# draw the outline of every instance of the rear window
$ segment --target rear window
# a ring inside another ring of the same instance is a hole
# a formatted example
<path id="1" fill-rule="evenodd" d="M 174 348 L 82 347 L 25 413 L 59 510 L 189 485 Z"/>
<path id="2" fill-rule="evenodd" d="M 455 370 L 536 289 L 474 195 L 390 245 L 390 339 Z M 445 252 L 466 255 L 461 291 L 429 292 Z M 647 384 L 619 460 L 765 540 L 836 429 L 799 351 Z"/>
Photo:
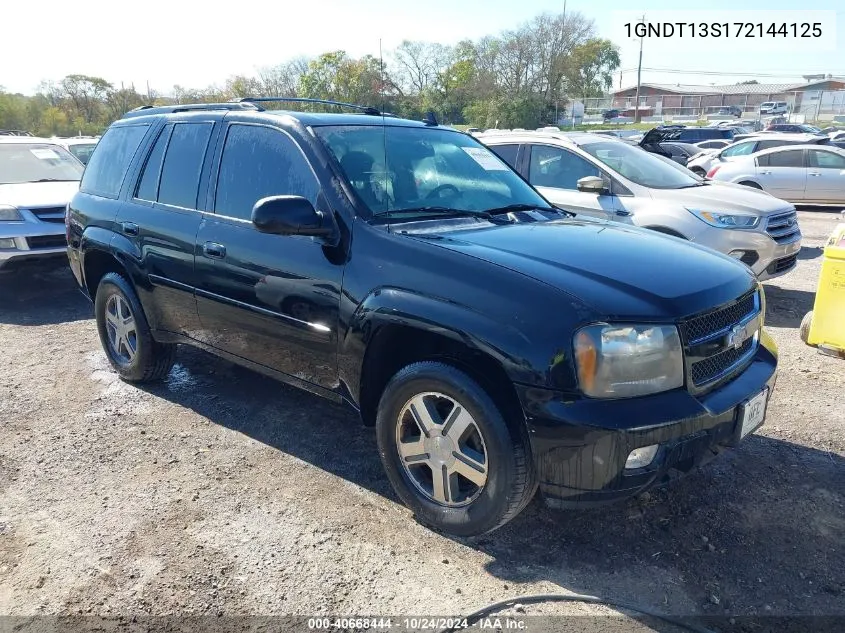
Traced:
<path id="1" fill-rule="evenodd" d="M 125 173 L 149 128 L 149 124 L 115 126 L 108 129 L 97 145 L 90 158 L 80 185 L 81 191 L 109 198 L 118 198 Z"/>

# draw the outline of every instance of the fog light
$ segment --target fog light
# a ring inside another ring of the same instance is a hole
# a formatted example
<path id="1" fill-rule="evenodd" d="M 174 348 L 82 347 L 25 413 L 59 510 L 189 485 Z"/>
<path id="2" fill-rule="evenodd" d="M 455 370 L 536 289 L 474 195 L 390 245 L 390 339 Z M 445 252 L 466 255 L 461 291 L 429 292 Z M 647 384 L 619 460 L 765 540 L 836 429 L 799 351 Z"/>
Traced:
<path id="1" fill-rule="evenodd" d="M 14 239 L 10 238 L 0 238 L 0 249 L 12 249 L 16 248 L 16 244 Z"/>
<path id="2" fill-rule="evenodd" d="M 744 263 L 749 266 L 752 266 L 758 261 L 759 257 L 758 253 L 755 251 L 738 250 L 734 250 L 729 253 L 729 257 L 730 256 Z"/>
<path id="3" fill-rule="evenodd" d="M 625 469 L 636 469 L 643 468 L 652 463 L 659 449 L 659 445 L 655 444 L 635 449 L 630 453 L 626 461 Z"/>

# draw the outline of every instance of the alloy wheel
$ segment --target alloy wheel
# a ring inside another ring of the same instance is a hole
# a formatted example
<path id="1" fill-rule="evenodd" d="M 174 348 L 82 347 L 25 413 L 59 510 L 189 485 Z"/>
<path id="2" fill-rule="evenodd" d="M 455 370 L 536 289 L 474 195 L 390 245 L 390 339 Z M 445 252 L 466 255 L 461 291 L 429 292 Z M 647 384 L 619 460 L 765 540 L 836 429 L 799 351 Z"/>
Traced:
<path id="1" fill-rule="evenodd" d="M 487 481 L 489 469 L 487 450 L 479 426 L 469 412 L 456 400 L 444 394 L 436 392 L 427 392 L 415 395 L 401 408 L 396 427 L 396 444 L 404 471 L 418 491 L 430 500 L 448 507 L 456 507 L 469 504 L 480 495 Z"/>
<path id="2" fill-rule="evenodd" d="M 112 294 L 106 302 L 105 315 L 107 335 L 111 351 L 116 358 L 125 363 L 132 363 L 137 353 L 138 337 L 135 319 L 128 302 L 119 294 Z"/>

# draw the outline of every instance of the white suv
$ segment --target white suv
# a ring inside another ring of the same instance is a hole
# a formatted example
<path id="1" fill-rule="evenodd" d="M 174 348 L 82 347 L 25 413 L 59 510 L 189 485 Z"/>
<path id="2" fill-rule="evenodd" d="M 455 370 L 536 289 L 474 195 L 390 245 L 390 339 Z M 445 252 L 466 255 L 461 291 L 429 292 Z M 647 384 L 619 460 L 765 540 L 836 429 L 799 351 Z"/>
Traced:
<path id="1" fill-rule="evenodd" d="M 759 110 L 759 114 L 764 115 L 769 115 L 786 114 L 789 109 L 788 103 L 785 101 L 774 101 L 772 102 L 765 102 L 760 105 Z"/>
<path id="2" fill-rule="evenodd" d="M 623 141 L 588 133 L 488 133 L 478 137 L 533 185 L 551 202 L 581 215 L 648 228 L 707 246 L 736 258 L 750 267 L 761 281 L 785 274 L 795 266 L 802 239 L 793 205 L 763 192 L 739 185 L 706 181 L 673 162 Z"/>
<path id="3" fill-rule="evenodd" d="M 66 205 L 77 190 L 84 166 L 64 148 L 46 139 L 26 136 L 0 136 L 0 272 L 9 272 L 19 264 L 67 265 L 65 223 Z"/>

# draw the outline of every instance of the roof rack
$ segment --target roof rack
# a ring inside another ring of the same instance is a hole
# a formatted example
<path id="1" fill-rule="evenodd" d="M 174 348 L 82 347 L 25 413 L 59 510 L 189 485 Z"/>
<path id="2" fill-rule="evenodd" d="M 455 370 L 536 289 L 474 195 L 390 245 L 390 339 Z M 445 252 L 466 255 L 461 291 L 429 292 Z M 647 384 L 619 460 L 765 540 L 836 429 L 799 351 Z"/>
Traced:
<path id="1" fill-rule="evenodd" d="M 383 113 L 374 107 L 329 100 L 307 98 L 291 97 L 244 97 L 237 102 L 242 103 L 286 102 L 303 103 L 308 103 L 329 105 L 354 109 L 362 111 L 365 114 L 379 116 L 394 116 L 387 113 Z"/>
<path id="2" fill-rule="evenodd" d="M 136 108 L 125 113 L 122 118 L 128 118 L 155 114 L 187 112 L 192 111 L 225 110 L 263 110 L 255 104 L 236 102 L 228 102 L 226 103 L 207 103 L 181 104 L 165 106 L 159 106 L 143 105 Z"/>
<path id="3" fill-rule="evenodd" d="M 34 136 L 31 132 L 23 130 L 8 130 L 2 129 L 0 132 L 0 136 L 15 136 L 32 137 Z"/>

